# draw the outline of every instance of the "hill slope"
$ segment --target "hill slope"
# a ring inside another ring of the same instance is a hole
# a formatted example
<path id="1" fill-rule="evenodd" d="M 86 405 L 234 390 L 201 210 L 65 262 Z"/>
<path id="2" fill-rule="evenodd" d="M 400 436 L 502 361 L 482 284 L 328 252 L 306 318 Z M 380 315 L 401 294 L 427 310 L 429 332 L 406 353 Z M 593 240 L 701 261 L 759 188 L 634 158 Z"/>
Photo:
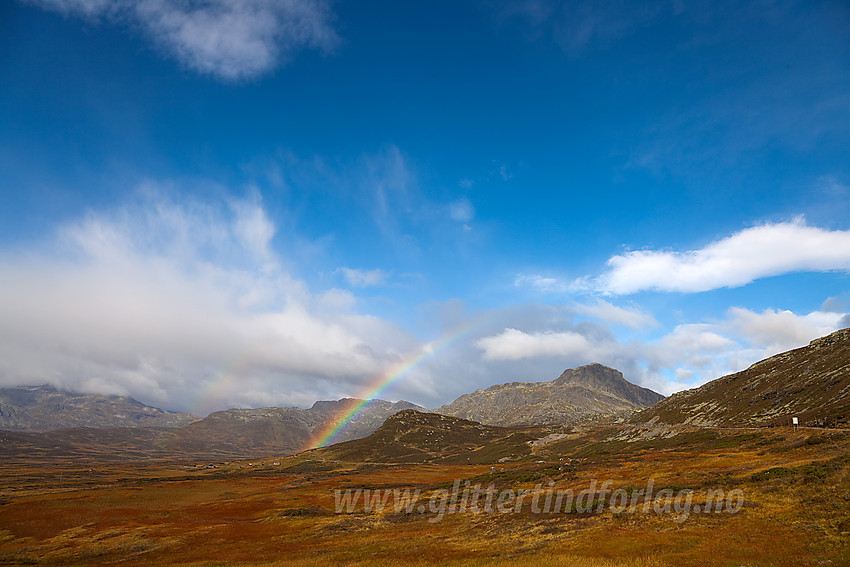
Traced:
<path id="1" fill-rule="evenodd" d="M 198 416 L 187 413 L 170 412 L 146 405 L 131 398 L 66 392 L 47 385 L 0 389 L 0 430 L 39 432 L 78 427 L 107 428 L 122 427 L 180 427 L 199 420 Z"/>
<path id="2" fill-rule="evenodd" d="M 844 329 L 813 341 L 807 346 L 779 354 L 754 364 L 743 371 L 716 379 L 698 388 L 677 393 L 634 416 L 632 421 L 716 426 L 789 425 L 792 417 L 798 417 L 801 425 L 819 425 L 849 422 L 850 418 L 850 329 Z"/>
<path id="3" fill-rule="evenodd" d="M 468 463 L 496 462 L 499 458 L 514 460 L 530 453 L 528 442 L 536 437 L 525 432 L 484 425 L 476 422 L 439 414 L 405 410 L 390 417 L 371 435 L 365 438 L 337 444 L 313 451 L 314 455 L 345 461 L 368 462 L 445 462 Z"/>
<path id="4" fill-rule="evenodd" d="M 649 406 L 664 398 L 660 394 L 633 384 L 624 379 L 621 372 L 597 363 L 566 370 L 556 380 L 549 382 L 518 382 L 496 385 L 461 396 L 451 403 L 436 409 L 436 413 L 469 419 L 491 425 L 505 426 L 566 424 L 575 422 L 593 415 L 623 413 Z"/>

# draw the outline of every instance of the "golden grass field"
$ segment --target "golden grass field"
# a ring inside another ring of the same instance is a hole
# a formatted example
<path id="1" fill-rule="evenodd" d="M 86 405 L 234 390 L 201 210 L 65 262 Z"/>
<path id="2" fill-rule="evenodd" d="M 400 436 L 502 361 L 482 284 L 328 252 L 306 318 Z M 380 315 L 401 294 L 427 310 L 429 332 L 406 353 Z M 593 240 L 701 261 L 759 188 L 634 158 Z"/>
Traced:
<path id="1" fill-rule="evenodd" d="M 322 460 L 321 453 L 233 462 L 208 469 L 205 462 L 142 462 L 125 464 L 24 459 L 0 464 L 0 565 L 116 565 L 454 565 L 697 566 L 850 565 L 850 430 L 794 430 L 779 428 L 742 431 L 691 430 L 672 437 L 654 436 L 639 430 L 618 430 L 609 428 L 590 429 L 544 446 L 519 461 L 497 464 L 497 474 L 490 475 L 491 465 L 356 463 Z M 381 512 L 334 513 L 334 488 L 419 488 L 426 495 L 459 479 L 488 479 L 491 475 L 497 485 L 523 489 L 554 480 L 556 488 L 586 488 L 590 479 L 612 479 L 615 487 L 641 487 L 652 477 L 657 488 L 693 489 L 696 503 L 708 488 L 741 489 L 746 499 L 738 513 L 693 514 L 678 523 L 671 514 L 633 513 L 535 514 L 526 509 L 519 513 L 448 514 L 437 523 L 429 513 Z"/>

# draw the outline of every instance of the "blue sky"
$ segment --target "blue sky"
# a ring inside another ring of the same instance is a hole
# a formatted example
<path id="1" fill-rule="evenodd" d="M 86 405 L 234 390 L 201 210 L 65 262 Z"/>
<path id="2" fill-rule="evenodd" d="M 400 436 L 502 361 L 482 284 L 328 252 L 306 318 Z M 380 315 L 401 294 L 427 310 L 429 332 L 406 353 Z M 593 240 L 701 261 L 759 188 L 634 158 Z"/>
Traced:
<path id="1" fill-rule="evenodd" d="M 232 406 L 310 405 L 314 400 L 362 395 L 382 372 L 448 336 L 458 336 L 382 394 L 434 407 L 470 390 L 508 380 L 551 380 L 567 367 L 598 361 L 621 369 L 628 379 L 666 394 L 691 387 L 850 324 L 850 10 L 844 2 L 716 2 L 710 7 L 684 2 L 392 2 L 89 0 L 31 0 L 0 5 L 0 285 L 0 385 L 49 383 L 76 390 L 126 394 L 160 407 L 201 412 Z"/>

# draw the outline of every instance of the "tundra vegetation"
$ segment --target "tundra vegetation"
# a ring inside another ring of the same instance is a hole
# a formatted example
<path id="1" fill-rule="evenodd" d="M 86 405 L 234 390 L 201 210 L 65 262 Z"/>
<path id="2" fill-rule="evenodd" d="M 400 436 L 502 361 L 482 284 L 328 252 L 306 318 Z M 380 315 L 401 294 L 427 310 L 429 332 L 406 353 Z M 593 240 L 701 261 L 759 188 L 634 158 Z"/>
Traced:
<path id="1" fill-rule="evenodd" d="M 710 565 L 789 565 L 850 564 L 850 430 L 778 427 L 735 429 L 677 426 L 660 427 L 598 423 L 586 427 L 486 428 L 476 436 L 469 426 L 459 428 L 455 439 L 441 417 L 439 429 L 428 428 L 430 414 L 406 412 L 372 437 L 291 456 L 263 456 L 253 460 L 218 462 L 151 460 L 98 462 L 78 456 L 64 458 L 6 454 L 0 466 L 0 564 L 90 565 L 95 563 L 201 565 L 545 565 L 614 566 Z M 656 492 L 691 494 L 692 503 L 703 507 L 716 491 L 744 493 L 744 501 L 737 513 L 692 513 L 684 519 L 675 513 L 620 512 L 615 505 L 593 506 L 592 512 L 534 513 L 528 504 L 517 513 L 445 513 L 438 522 L 427 508 L 428 497 L 449 491 L 457 481 L 515 491 L 542 488 L 583 491 L 593 479 L 609 479 L 608 492 L 592 494 L 593 504 L 605 504 L 617 488 L 633 495 L 652 479 Z M 333 494 L 346 490 L 419 492 L 426 509 L 390 504 L 381 508 L 337 513 Z M 389 426 L 401 442 L 420 451 L 406 454 L 386 439 Z M 432 447 L 435 430 L 441 434 L 439 452 Z"/>

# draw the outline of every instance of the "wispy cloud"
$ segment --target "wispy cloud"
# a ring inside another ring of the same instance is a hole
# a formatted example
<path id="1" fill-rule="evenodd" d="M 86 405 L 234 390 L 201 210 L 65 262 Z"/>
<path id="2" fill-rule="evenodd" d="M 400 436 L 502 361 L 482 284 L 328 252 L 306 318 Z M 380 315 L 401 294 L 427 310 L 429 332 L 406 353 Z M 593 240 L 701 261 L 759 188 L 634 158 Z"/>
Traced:
<path id="1" fill-rule="evenodd" d="M 637 307 L 621 307 L 597 297 L 595 303 L 584 303 L 576 302 L 571 306 L 574 311 L 597 320 L 636 329 L 658 326 L 658 322 L 652 315 Z M 541 294 L 551 294 L 557 296 L 564 296 L 578 293 L 582 294 L 592 291 L 587 277 L 574 281 L 567 281 L 558 277 L 535 274 L 518 274 L 513 282 L 515 287 Z"/>
<path id="2" fill-rule="evenodd" d="M 406 259 L 419 257 L 425 248 L 433 252 L 436 245 L 458 249 L 464 245 L 464 239 L 455 238 L 460 230 L 464 235 L 475 229 L 476 213 L 474 202 L 458 188 L 452 193 L 424 183 L 420 179 L 431 176 L 420 171 L 417 163 L 398 146 L 389 145 L 378 150 L 347 158 L 336 156 L 302 156 L 286 151 L 280 152 L 275 158 L 259 160 L 251 168 L 257 184 L 285 188 L 293 211 L 308 211 L 320 205 L 327 216 L 336 214 L 332 229 L 355 230 L 359 238 L 379 241 Z"/>
<path id="3" fill-rule="evenodd" d="M 515 19 L 527 26 L 529 35 L 533 37 L 547 37 L 553 39 L 568 55 L 577 56 L 586 49 L 596 44 L 605 44 L 626 36 L 661 13 L 664 4 L 636 3 L 619 0 L 593 1 L 525 0 L 504 3 L 497 14 L 503 19 Z"/>
<path id="4" fill-rule="evenodd" d="M 574 288 L 572 284 L 557 277 L 537 274 L 518 274 L 514 280 L 514 286 L 520 288 L 528 288 L 536 292 L 549 293 L 553 292 L 558 293 L 571 292 Z"/>
<path id="5" fill-rule="evenodd" d="M 648 327 L 655 327 L 659 325 L 658 321 L 650 314 L 638 308 L 622 308 L 599 298 L 594 304 L 576 304 L 575 308 L 578 312 L 589 316 L 601 321 L 636 329 Z"/>
<path id="6" fill-rule="evenodd" d="M 475 210 L 472 204 L 468 198 L 463 196 L 448 205 L 448 211 L 451 219 L 464 224 L 468 223 L 475 217 Z"/>
<path id="7" fill-rule="evenodd" d="M 407 159 L 397 146 L 390 146 L 379 153 L 361 156 L 359 167 L 353 169 L 360 172 L 355 175 L 357 185 L 355 194 L 360 198 L 366 198 L 366 209 L 371 213 L 376 224 L 387 237 L 394 239 L 400 236 L 403 231 L 401 220 L 411 214 L 415 208 L 413 203 L 419 196 L 416 177 L 412 171 Z"/>
<path id="8" fill-rule="evenodd" d="M 761 278 L 802 271 L 819 272 L 850 270 L 850 231 L 824 229 L 807 225 L 803 219 L 788 222 L 770 223 L 748 228 L 699 249 L 681 252 L 674 251 L 640 250 L 614 256 L 608 260 L 609 270 L 589 284 L 598 291 L 613 294 L 630 294 L 647 290 L 692 293 L 727 287 L 740 287 Z"/>
<path id="9" fill-rule="evenodd" d="M 310 48 L 328 51 L 338 45 L 339 39 L 332 26 L 333 14 L 324 0 L 216 0 L 176 2 L 168 0 L 23 0 L 46 9 L 91 20 L 101 20 L 138 27 L 157 47 L 189 69 L 229 81 L 251 79 L 268 72 L 291 58 L 301 49 Z"/>
<path id="10" fill-rule="evenodd" d="M 376 286 L 384 284 L 388 277 L 387 273 L 380 269 L 365 270 L 343 267 L 338 269 L 338 272 L 341 273 L 348 284 L 354 287 L 365 287 Z"/>

